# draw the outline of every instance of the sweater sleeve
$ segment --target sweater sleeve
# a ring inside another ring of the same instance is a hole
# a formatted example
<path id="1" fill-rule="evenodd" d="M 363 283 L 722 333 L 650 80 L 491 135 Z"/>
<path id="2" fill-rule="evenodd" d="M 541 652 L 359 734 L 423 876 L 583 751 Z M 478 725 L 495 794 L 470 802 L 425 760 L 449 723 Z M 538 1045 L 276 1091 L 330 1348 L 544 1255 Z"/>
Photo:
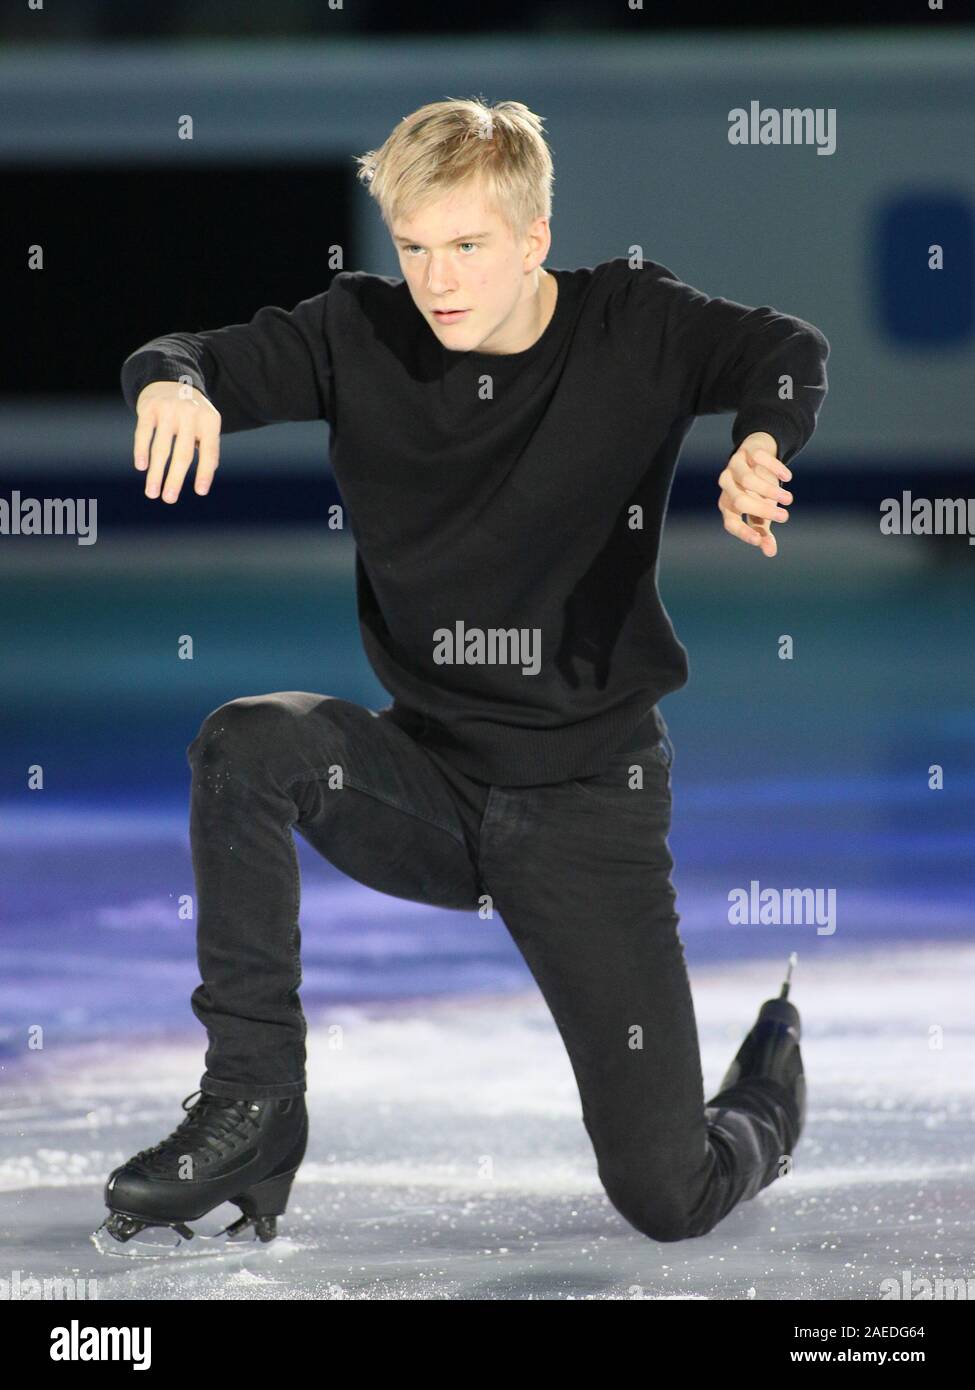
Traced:
<path id="1" fill-rule="evenodd" d="M 658 284 L 665 294 L 664 353 L 679 373 L 682 410 L 689 416 L 736 412 L 732 427 L 733 449 L 751 432 L 766 431 L 778 442 L 778 457 L 786 464 L 806 445 L 814 432 L 817 416 L 828 389 L 826 365 L 831 345 L 818 328 L 800 318 L 783 314 L 770 306 L 752 307 L 721 297 L 711 297 L 665 272 Z"/>
<path id="2" fill-rule="evenodd" d="M 259 308 L 249 322 L 196 333 L 176 332 L 151 340 L 127 357 L 120 372 L 122 391 L 128 406 L 134 410 L 139 393 L 149 382 L 186 379 L 212 402 L 221 415 L 222 435 L 280 422 L 325 419 L 331 423 L 332 395 L 331 359 L 325 328 L 328 291 L 300 302 L 290 312 L 276 305 Z"/>

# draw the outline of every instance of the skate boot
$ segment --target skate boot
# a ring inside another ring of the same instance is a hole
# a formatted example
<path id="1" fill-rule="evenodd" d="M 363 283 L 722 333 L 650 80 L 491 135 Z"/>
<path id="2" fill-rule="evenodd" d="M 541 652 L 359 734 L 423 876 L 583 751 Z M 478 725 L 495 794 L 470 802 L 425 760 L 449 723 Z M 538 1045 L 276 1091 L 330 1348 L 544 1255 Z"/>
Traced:
<path id="1" fill-rule="evenodd" d="M 717 1095 L 706 1104 L 713 1105 L 720 1100 L 726 1090 L 743 1081 L 760 1078 L 773 1082 L 785 1093 L 789 1115 L 790 1141 L 786 1152 L 790 1152 L 797 1142 L 805 1122 L 806 1104 L 806 1086 L 799 1045 L 801 1028 L 798 1010 L 788 999 L 792 969 L 798 958 L 794 952 L 790 955 L 787 975 L 779 996 L 765 1002 L 761 1007 L 757 1021 L 746 1037 L 723 1079 Z"/>
<path id="2" fill-rule="evenodd" d="M 283 1099 L 228 1099 L 197 1091 L 181 1102 L 188 1117 L 162 1142 L 140 1152 L 110 1174 L 104 1193 L 110 1214 L 91 1238 L 102 1253 L 119 1253 L 100 1237 L 103 1231 L 116 1242 L 124 1244 L 148 1228 L 163 1228 L 170 1249 L 195 1237 L 187 1222 L 198 1220 L 225 1201 L 235 1203 L 244 1215 L 213 1237 L 200 1238 L 226 1244 L 219 1239 L 270 1242 L 276 1235 L 276 1218 L 285 1211 L 293 1179 L 306 1150 L 308 1125 L 304 1093 Z M 158 1254 L 165 1246 L 146 1244 L 143 1253 Z"/>

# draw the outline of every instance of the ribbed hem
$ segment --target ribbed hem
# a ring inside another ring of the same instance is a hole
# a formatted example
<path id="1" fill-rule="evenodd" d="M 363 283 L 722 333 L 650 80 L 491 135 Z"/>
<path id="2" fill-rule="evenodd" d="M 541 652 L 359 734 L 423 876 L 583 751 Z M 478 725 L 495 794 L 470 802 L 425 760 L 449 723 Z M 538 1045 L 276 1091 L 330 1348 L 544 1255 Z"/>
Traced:
<path id="1" fill-rule="evenodd" d="M 654 706 L 632 733 L 618 748 L 612 751 L 615 753 L 638 751 L 656 744 L 665 736 L 666 728 L 658 710 Z"/>
<path id="2" fill-rule="evenodd" d="M 749 434 L 759 432 L 768 433 L 776 440 L 779 460 L 785 464 L 798 451 L 802 438 L 802 430 L 795 420 L 783 413 L 776 413 L 766 409 L 755 409 L 738 414 L 733 424 L 732 441 L 735 452 Z"/>
<path id="3" fill-rule="evenodd" d="M 141 348 L 125 359 L 120 370 L 120 381 L 123 397 L 134 412 L 139 394 L 148 385 L 156 381 L 167 381 L 178 382 L 181 377 L 186 377 L 201 394 L 206 395 L 206 383 L 200 372 L 192 365 L 169 355 L 158 349 Z"/>
<path id="4" fill-rule="evenodd" d="M 655 743 L 669 731 L 655 703 L 649 710 L 646 695 L 641 700 L 567 727 L 552 729 L 529 729 L 506 725 L 478 724 L 462 747 L 463 729 L 453 730 L 453 737 L 446 729 L 414 711 L 395 705 L 386 715 L 411 735 L 420 746 L 430 749 L 457 770 L 485 784 L 512 787 L 546 785 L 601 773 L 614 753 Z"/>
<path id="5" fill-rule="evenodd" d="M 205 1072 L 200 1083 L 200 1089 L 209 1094 L 226 1099 L 251 1099 L 258 1100 L 267 1099 L 288 1098 L 306 1092 L 307 1084 L 305 1080 L 270 1085 L 266 1084 L 234 1083 L 212 1078 Z"/>

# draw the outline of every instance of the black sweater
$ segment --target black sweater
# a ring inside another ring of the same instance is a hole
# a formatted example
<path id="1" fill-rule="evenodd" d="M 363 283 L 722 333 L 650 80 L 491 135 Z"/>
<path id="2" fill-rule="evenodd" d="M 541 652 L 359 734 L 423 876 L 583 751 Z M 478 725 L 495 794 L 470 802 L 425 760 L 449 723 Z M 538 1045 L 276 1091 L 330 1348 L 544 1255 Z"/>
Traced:
<path id="1" fill-rule="evenodd" d="M 676 459 L 696 415 L 734 411 L 732 447 L 753 431 L 768 431 L 787 464 L 810 439 L 827 387 L 828 342 L 818 329 L 798 318 L 704 294 L 653 261 L 636 270 L 620 257 L 593 267 L 551 271 L 559 286 L 554 315 L 540 338 L 526 351 L 502 355 L 446 350 L 414 304 L 405 281 L 361 272 L 339 272 L 325 291 L 287 310 L 263 306 L 247 324 L 156 338 L 126 358 L 120 378 L 130 408 L 148 382 L 188 377 L 221 413 L 223 435 L 282 421 L 323 419 L 331 426 L 330 459 L 355 541 L 358 613 L 364 649 L 380 681 L 393 696 L 393 713 L 417 738 L 475 779 L 505 785 L 532 785 L 595 774 L 641 725 L 659 730 L 656 701 L 687 683 L 688 663 L 657 590 L 658 546 Z M 727 540 L 715 505 L 715 545 Z"/>

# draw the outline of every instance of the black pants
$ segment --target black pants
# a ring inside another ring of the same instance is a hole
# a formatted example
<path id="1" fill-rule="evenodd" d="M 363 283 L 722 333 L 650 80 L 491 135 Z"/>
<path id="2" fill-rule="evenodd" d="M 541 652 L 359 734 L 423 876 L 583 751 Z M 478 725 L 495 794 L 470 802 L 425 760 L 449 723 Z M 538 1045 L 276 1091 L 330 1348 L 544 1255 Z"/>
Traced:
<path id="1" fill-rule="evenodd" d="M 788 1096 L 776 1083 L 745 1082 L 705 1105 L 697 1030 L 670 875 L 671 740 L 617 753 L 599 776 L 527 788 L 479 784 L 423 748 L 388 715 L 320 694 L 291 691 L 232 700 L 209 714 L 187 753 L 192 770 L 191 839 L 198 908 L 198 959 L 202 982 L 191 997 L 193 1010 L 208 1032 L 202 1089 L 222 1096 L 285 1097 L 305 1090 L 305 1021 L 300 1004 L 299 870 L 293 828 L 337 869 L 380 892 L 445 908 L 497 911 L 522 954 L 562 1035 L 579 1089 L 583 1122 L 593 1146 L 601 1180 L 613 1205 L 636 1229 L 663 1242 L 706 1233 L 739 1201 L 753 1196 L 776 1177 L 789 1144 Z M 634 766 L 642 767 L 642 786 L 632 787 Z"/>

